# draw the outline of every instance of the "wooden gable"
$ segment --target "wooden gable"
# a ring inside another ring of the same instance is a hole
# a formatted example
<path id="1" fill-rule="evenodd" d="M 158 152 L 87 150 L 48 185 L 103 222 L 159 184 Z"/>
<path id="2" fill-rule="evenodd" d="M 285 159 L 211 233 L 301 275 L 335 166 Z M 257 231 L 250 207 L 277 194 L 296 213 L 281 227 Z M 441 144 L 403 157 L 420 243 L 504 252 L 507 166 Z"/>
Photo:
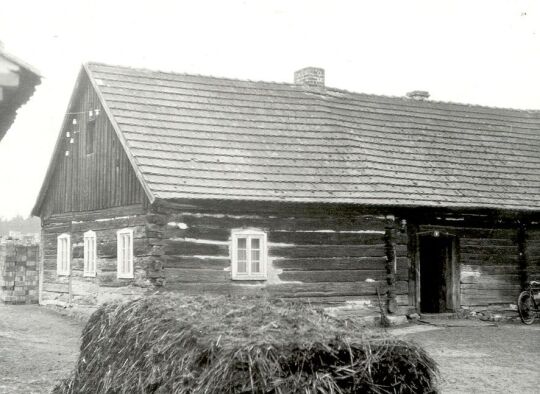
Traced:
<path id="1" fill-rule="evenodd" d="M 80 75 L 59 137 L 46 179 L 35 207 L 32 213 L 45 218 L 51 215 L 72 212 L 85 212 L 145 203 L 147 198 L 108 116 L 89 78 L 83 69 Z"/>

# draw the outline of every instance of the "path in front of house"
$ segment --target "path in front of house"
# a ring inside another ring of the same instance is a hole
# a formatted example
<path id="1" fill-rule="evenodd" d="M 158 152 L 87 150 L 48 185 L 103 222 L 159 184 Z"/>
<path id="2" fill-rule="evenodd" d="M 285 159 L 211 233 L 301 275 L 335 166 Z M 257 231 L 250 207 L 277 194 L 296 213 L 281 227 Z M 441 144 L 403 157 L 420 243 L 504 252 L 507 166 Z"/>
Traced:
<path id="1" fill-rule="evenodd" d="M 540 393 L 540 321 L 528 326 L 517 323 L 494 324 L 468 320 L 454 320 L 432 324 L 421 324 L 397 327 L 389 330 L 391 334 L 406 340 L 412 340 L 422 345 L 439 364 L 442 377 L 440 388 L 443 393 Z M 72 318 L 64 316 L 46 308 L 35 306 L 0 306 L 0 393 L 48 393 L 58 380 L 69 375 L 75 365 L 79 348 L 79 339 L 83 324 Z"/>
<path id="2" fill-rule="evenodd" d="M 430 324 L 426 325 L 422 324 L 396 328 L 388 331 L 392 334 L 406 340 L 412 340 L 423 346 L 439 365 L 442 377 L 439 387 L 443 393 L 540 393 L 540 321 L 528 326 L 518 323 L 506 323 L 496 324 L 470 320 L 451 320 L 446 322 L 440 321 L 434 325 Z"/>
<path id="3" fill-rule="evenodd" d="M 74 367 L 79 349 L 79 338 L 82 330 L 83 324 L 71 318 L 61 315 L 54 311 L 35 305 L 0 305 L 0 393 L 26 394 L 33 393 L 49 393 L 51 389 L 58 380 L 68 375 Z"/>

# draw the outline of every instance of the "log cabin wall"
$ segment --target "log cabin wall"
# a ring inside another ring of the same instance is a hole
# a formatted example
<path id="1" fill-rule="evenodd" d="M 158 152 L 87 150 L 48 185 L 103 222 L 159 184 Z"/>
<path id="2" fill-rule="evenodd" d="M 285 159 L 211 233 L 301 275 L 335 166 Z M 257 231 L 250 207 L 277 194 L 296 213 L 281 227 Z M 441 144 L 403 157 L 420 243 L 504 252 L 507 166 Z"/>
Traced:
<path id="1" fill-rule="evenodd" d="M 40 289 L 40 304 L 64 306 L 70 305 L 87 306 L 99 304 L 118 298 L 126 298 L 143 295 L 154 286 L 152 271 L 151 247 L 146 236 L 146 218 L 145 209 L 138 205 L 74 215 L 54 215 L 42 223 L 42 238 L 43 256 Z M 117 230 L 125 228 L 133 229 L 134 279 L 117 279 Z M 90 229 L 96 233 L 97 256 L 96 277 L 83 276 L 83 234 Z M 69 275 L 57 275 L 57 237 L 68 233 L 71 237 L 71 271 Z"/>
<path id="2" fill-rule="evenodd" d="M 147 233 L 156 258 L 161 262 L 162 276 L 165 290 L 189 292 L 213 292 L 223 294 L 263 294 L 267 296 L 298 300 L 308 300 L 312 303 L 328 304 L 350 302 L 378 307 L 376 286 L 380 286 L 382 302 L 395 310 L 395 305 L 408 306 L 408 275 L 410 263 L 407 248 L 407 235 L 396 229 L 395 217 L 357 210 L 330 209 L 322 207 L 310 208 L 300 205 L 295 208 L 250 207 L 250 203 L 234 209 L 234 204 L 190 205 L 163 203 L 154 207 L 148 216 Z M 237 281 L 231 279 L 231 229 L 256 228 L 266 232 L 268 239 L 268 279 L 264 281 Z"/>
<path id="3" fill-rule="evenodd" d="M 460 306 L 475 309 L 490 307 L 508 308 L 510 304 L 515 304 L 518 295 L 521 287 L 521 279 L 519 257 L 520 249 L 518 239 L 518 226 L 510 224 L 487 225 L 483 227 L 477 223 L 471 226 L 465 219 L 453 225 L 426 224 L 417 226 L 419 233 L 437 231 L 455 236 L 457 241 L 458 250 Z"/>
<path id="4" fill-rule="evenodd" d="M 78 90 L 78 94 L 74 97 L 66 126 L 62 131 L 62 144 L 41 210 L 40 216 L 45 219 L 54 214 L 70 212 L 85 212 L 138 204 L 145 204 L 147 199 L 116 134 L 87 76 L 83 74 Z M 92 139 L 87 137 L 87 132 L 94 126 L 93 149 L 86 147 Z M 90 116 L 89 111 L 97 111 L 97 115 Z M 78 122 L 75 126 L 72 122 L 73 118 Z M 69 151 L 69 155 L 65 157 L 65 151 Z M 69 142 L 73 137 L 73 143 Z"/>
<path id="5" fill-rule="evenodd" d="M 529 281 L 533 280 L 540 281 L 540 226 L 536 225 L 531 227 L 527 229 L 525 233 L 524 252 L 524 266 L 526 274 L 524 280 Z"/>

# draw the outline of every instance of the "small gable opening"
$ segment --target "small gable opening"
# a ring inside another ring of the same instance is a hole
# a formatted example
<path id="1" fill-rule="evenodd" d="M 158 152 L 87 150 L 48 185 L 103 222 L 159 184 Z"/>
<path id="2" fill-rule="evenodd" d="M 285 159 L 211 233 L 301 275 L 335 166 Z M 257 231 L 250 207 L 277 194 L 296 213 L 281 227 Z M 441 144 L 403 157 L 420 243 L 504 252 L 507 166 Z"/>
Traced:
<path id="1" fill-rule="evenodd" d="M 96 123 L 95 119 L 92 119 L 87 122 L 86 133 L 86 139 L 85 143 L 86 149 L 86 154 L 88 155 L 94 153 L 95 147 L 95 141 Z"/>

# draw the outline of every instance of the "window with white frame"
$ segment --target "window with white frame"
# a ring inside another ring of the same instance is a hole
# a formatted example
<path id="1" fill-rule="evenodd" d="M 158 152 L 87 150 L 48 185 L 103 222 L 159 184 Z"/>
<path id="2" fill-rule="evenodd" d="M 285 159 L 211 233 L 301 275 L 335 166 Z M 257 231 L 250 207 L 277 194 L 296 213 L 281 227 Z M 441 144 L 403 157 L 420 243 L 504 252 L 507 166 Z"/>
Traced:
<path id="1" fill-rule="evenodd" d="M 84 233 L 84 265 L 83 276 L 96 276 L 96 264 L 97 256 L 96 233 L 90 230 Z"/>
<path id="2" fill-rule="evenodd" d="M 267 258 L 267 236 L 265 232 L 253 229 L 243 229 L 239 230 L 232 230 L 231 236 L 232 246 L 231 251 L 232 273 L 232 279 L 237 280 L 263 280 L 267 278 L 267 272 L 266 268 Z"/>
<path id="3" fill-rule="evenodd" d="M 57 275 L 70 275 L 70 259 L 71 255 L 70 238 L 70 234 L 63 234 L 57 237 Z"/>
<path id="4" fill-rule="evenodd" d="M 122 229 L 117 232 L 117 278 L 133 278 L 133 229 Z"/>

